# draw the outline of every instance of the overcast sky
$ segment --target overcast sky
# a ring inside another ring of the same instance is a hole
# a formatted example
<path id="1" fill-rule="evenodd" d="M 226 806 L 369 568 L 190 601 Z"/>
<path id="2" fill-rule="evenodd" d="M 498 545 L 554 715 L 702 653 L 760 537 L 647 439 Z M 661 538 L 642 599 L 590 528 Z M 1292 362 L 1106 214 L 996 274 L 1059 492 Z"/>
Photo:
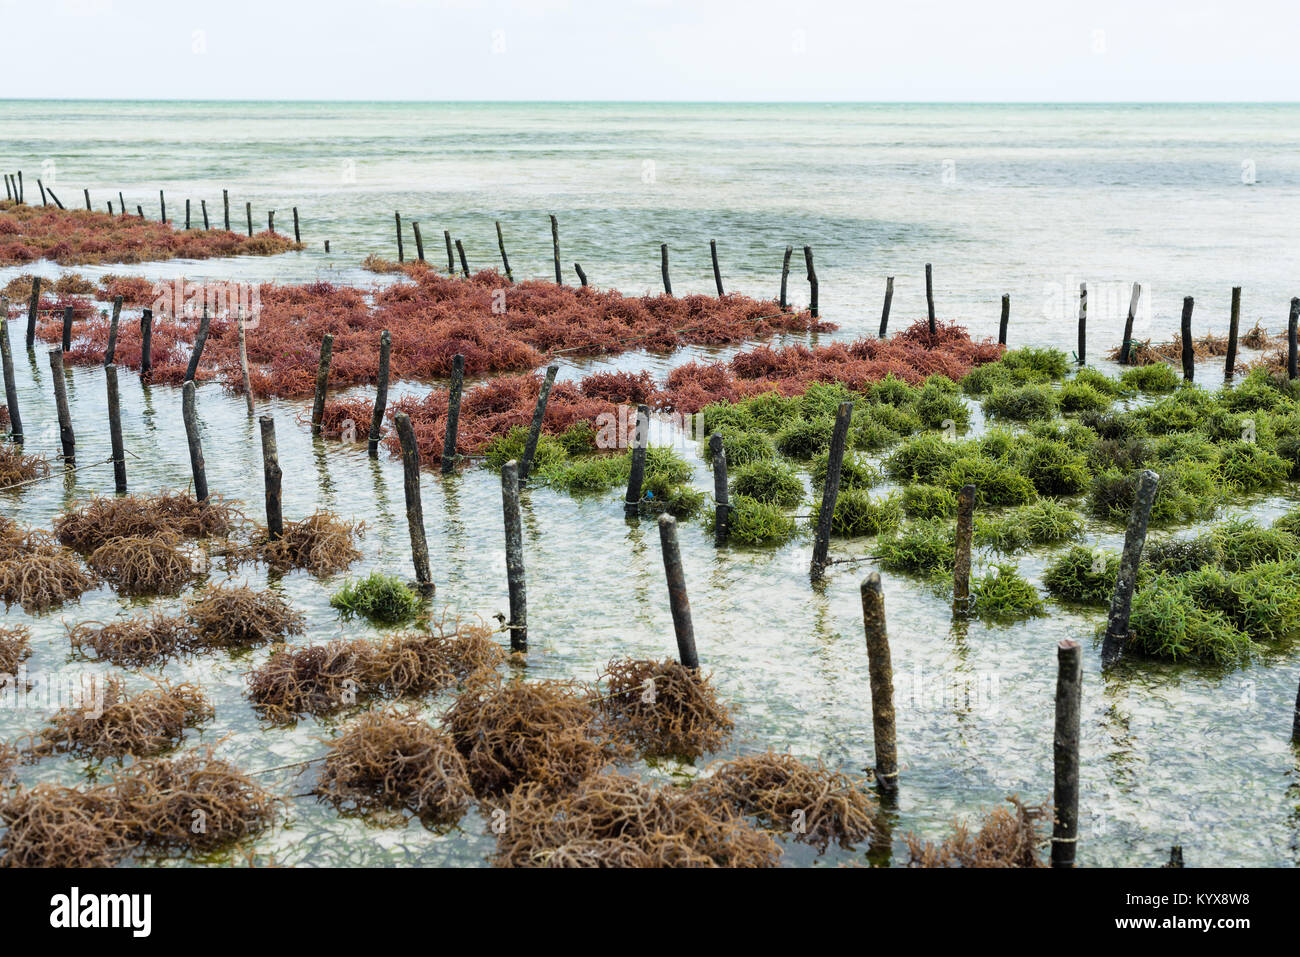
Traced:
<path id="1" fill-rule="evenodd" d="M 888 3 L 815 0 L 225 0 L 0 0 L 5 25 L 19 30 L 6 44 L 0 97 L 113 98 L 507 100 L 1295 101 L 1300 99 L 1300 2 L 1108 1 L 1082 3 L 1029 0 L 894 0 Z"/>

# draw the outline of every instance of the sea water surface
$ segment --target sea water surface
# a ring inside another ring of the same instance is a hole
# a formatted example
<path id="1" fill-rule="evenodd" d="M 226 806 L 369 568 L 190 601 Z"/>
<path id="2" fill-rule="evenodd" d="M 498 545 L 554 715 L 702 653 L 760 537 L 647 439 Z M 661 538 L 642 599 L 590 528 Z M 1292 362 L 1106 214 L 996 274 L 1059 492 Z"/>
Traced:
<path id="1" fill-rule="evenodd" d="M 429 259 L 442 262 L 444 229 L 463 241 L 472 268 L 498 265 L 494 220 L 500 220 L 516 277 L 552 278 L 549 218 L 557 215 L 566 283 L 580 261 L 593 284 L 635 293 L 659 291 L 659 244 L 670 244 L 674 292 L 713 292 L 708 240 L 716 239 L 727 290 L 774 297 L 786 245 L 795 247 L 791 300 L 807 302 L 801 246 L 814 250 L 822 313 L 841 330 L 821 340 L 875 334 L 886 277 L 895 276 L 892 329 L 925 315 L 924 263 L 933 263 L 937 312 L 982 336 L 996 335 L 1000 296 L 1011 295 L 1011 343 L 1075 348 L 1075 298 L 1080 281 L 1090 286 L 1088 362 L 1110 372 L 1131 282 L 1144 285 L 1137 335 L 1169 339 L 1186 295 L 1196 297 L 1196 331 L 1224 331 L 1231 286 L 1243 286 L 1243 323 L 1283 329 L 1291 296 L 1300 294 L 1295 228 L 1300 216 L 1300 106 L 139 103 L 0 101 L 0 168 L 23 171 L 30 203 L 38 175 L 69 206 L 118 200 L 156 217 L 160 188 L 174 222 L 204 199 L 215 223 L 227 188 L 236 230 L 250 201 L 259 230 L 270 208 L 285 232 L 298 206 L 306 251 L 272 258 L 82 267 L 71 271 L 250 281 L 383 281 L 358 267 L 368 253 L 396 258 L 393 212 L 421 223 Z M 1130 663 L 1103 677 L 1093 636 L 1101 617 L 1049 606 L 1049 616 L 1015 624 L 953 623 L 946 600 L 918 581 L 884 575 L 894 665 L 902 787 L 893 825 L 894 862 L 905 859 L 903 834 L 943 837 L 954 816 L 973 817 L 1015 793 L 1032 802 L 1051 798 L 1055 642 L 1071 636 L 1085 645 L 1080 863 L 1155 865 L 1180 843 L 1189 864 L 1294 865 L 1300 858 L 1300 801 L 1296 753 L 1287 743 L 1299 669 L 1289 648 L 1233 669 Z M 871 560 L 834 565 L 823 585 L 808 584 L 809 532 L 781 549 L 715 548 L 699 522 L 685 523 L 680 534 L 701 659 L 737 712 L 737 735 L 720 757 L 777 748 L 854 773 L 872 765 L 872 730 L 858 588 Z M 624 520 L 618 494 L 577 499 L 535 487 L 523 496 L 531 646 L 525 676 L 594 679 L 612 656 L 666 656 L 675 650 L 654 523 Z M 344 719 L 306 719 L 288 730 L 259 723 L 244 695 L 245 674 L 270 652 L 202 655 L 156 673 L 201 682 L 216 705 L 216 718 L 188 735 L 187 744 L 208 742 L 290 800 L 284 824 L 218 859 L 240 861 L 246 853 L 288 864 L 479 864 L 493 843 L 477 813 L 447 835 L 338 817 L 309 797 L 313 759 Z M 371 631 L 336 617 L 327 597 L 344 579 L 375 569 L 410 574 L 399 464 L 358 446 L 312 439 L 302 423 L 306 402 L 260 402 L 277 421 L 288 518 L 326 507 L 367 523 L 363 562 L 323 583 L 300 571 L 269 582 L 264 569 L 242 565 L 235 580 L 279 589 L 308 616 L 307 642 Z M 485 621 L 507 607 L 498 476 L 473 469 L 449 480 L 427 473 L 421 486 L 440 609 Z M 184 486 L 190 477 L 177 389 L 125 376 L 122 402 L 132 491 Z M 209 384 L 198 393 L 210 486 L 262 517 L 258 434 L 240 400 Z M 70 658 L 65 626 L 144 610 L 104 589 L 42 617 L 7 609 L 5 623 L 29 623 L 36 637 L 29 672 L 49 678 L 88 667 Z M 3 513 L 44 528 L 76 498 L 112 492 L 111 469 L 90 467 L 0 495 Z M 27 357 L 16 338 L 20 400 L 32 452 L 58 453 L 46 349 Z M 78 367 L 67 374 L 81 463 L 108 457 L 102 370 Z M 565 378 L 604 368 L 648 368 L 661 376 L 679 362 L 734 352 L 692 348 L 670 355 L 562 362 Z M 20 780 L 74 783 L 108 769 L 72 759 L 49 759 L 20 769 Z M 0 709 L 0 735 L 10 740 L 44 722 L 40 709 Z M 1290 493 L 1241 503 L 1224 512 L 1272 516 L 1295 504 Z M 816 855 L 791 845 L 793 863 L 865 861 L 865 849 Z M 1039 582 L 1050 553 L 1021 555 L 1020 572 Z M 1117 549 L 1120 530 L 1090 524 L 1086 541 Z M 863 558 L 870 541 L 834 542 L 832 557 Z M 20 273 L 66 271 L 47 263 L 0 269 L 0 284 Z M 688 442 L 699 488 L 711 488 L 711 474 Z M 698 773 L 697 768 L 639 768 L 658 778 Z M 397 391 L 424 392 L 440 383 L 402 383 Z M 450 697 L 420 702 L 434 718 Z M 1197 380 L 1222 378 L 1207 362 Z"/>

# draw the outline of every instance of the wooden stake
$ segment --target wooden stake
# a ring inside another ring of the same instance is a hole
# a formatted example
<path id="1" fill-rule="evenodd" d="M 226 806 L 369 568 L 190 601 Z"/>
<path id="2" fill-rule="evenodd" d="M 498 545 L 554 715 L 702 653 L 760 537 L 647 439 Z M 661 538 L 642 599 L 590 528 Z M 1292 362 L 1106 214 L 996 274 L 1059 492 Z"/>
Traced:
<path id="1" fill-rule="evenodd" d="M 185 230 L 189 230 L 191 227 L 191 200 L 187 197 L 185 208 L 186 211 L 185 216 Z"/>
<path id="2" fill-rule="evenodd" d="M 148 308 L 142 309 L 141 326 L 142 352 L 141 373 L 142 377 L 149 377 L 152 368 L 151 353 L 152 329 L 152 311 Z"/>
<path id="3" fill-rule="evenodd" d="M 972 483 L 962 486 L 958 494 L 954 575 L 954 590 L 953 613 L 959 617 L 969 614 L 971 603 L 969 587 L 971 568 L 971 551 L 973 535 L 973 518 L 976 494 L 976 487 Z"/>
<path id="4" fill-rule="evenodd" d="M 457 239 L 455 243 L 462 270 L 462 274 L 466 279 L 470 275 L 467 263 L 466 254 L 461 240 Z"/>
<path id="5" fill-rule="evenodd" d="M 587 277 L 580 264 L 575 262 L 574 265 L 575 271 L 579 278 L 581 287 L 587 287 L 588 284 Z"/>
<path id="6" fill-rule="evenodd" d="M 419 477 L 419 453 L 413 428 L 408 415 L 402 411 L 395 415 L 395 423 L 401 447 L 404 475 L 404 488 L 408 526 L 417 581 L 422 591 L 428 594 L 434 591 L 430 568 L 428 549 L 424 525 Z"/>
<path id="7" fill-rule="evenodd" d="M 455 471 L 456 449 L 458 441 L 458 421 L 462 395 L 465 358 L 463 354 L 456 354 L 453 358 L 453 366 L 449 394 L 448 411 L 441 463 L 442 474 L 451 474 Z"/>
<path id="8" fill-rule="evenodd" d="M 1010 299 L 1009 294 L 1003 294 L 1001 302 L 1001 313 L 999 327 L 999 344 L 1005 346 L 1007 343 L 1007 336 L 1009 321 Z"/>
<path id="9" fill-rule="evenodd" d="M 205 231 L 210 230 L 210 225 L 208 213 L 206 207 L 206 200 L 201 200 L 201 209 L 203 218 L 204 228 Z"/>
<path id="10" fill-rule="evenodd" d="M 75 437 L 71 422 L 61 350 L 52 347 L 49 351 L 49 361 L 51 369 L 63 458 L 66 466 L 75 464 Z"/>
<path id="11" fill-rule="evenodd" d="M 898 773 L 892 663 L 887 633 L 880 573 L 872 572 L 861 584 L 860 589 L 869 671 L 875 757 L 874 777 L 881 792 L 892 797 L 898 790 Z"/>
<path id="12" fill-rule="evenodd" d="M 637 419 L 634 433 L 629 481 L 625 501 L 625 515 L 633 516 L 639 513 L 645 464 L 649 437 L 649 409 L 645 403 L 637 406 Z"/>
<path id="13" fill-rule="evenodd" d="M 145 217 L 143 212 L 143 208 L 141 204 L 137 204 L 137 214 L 139 219 L 143 220 Z"/>
<path id="14" fill-rule="evenodd" d="M 1081 282 L 1079 288 L 1079 301 L 1077 343 L 1077 363 L 1080 367 L 1086 364 L 1086 326 L 1087 298 L 1086 283 Z"/>
<path id="15" fill-rule="evenodd" d="M 929 263 L 925 263 L 925 279 L 929 330 L 932 337 L 936 334 L 936 320 L 933 291 L 932 272 L 932 265 Z"/>
<path id="16" fill-rule="evenodd" d="M 1192 382 L 1194 378 L 1194 347 L 1192 339 L 1191 325 L 1193 306 L 1193 297 L 1188 296 L 1184 298 L 1181 320 L 1181 353 L 1183 377 L 1186 382 Z"/>
<path id="17" fill-rule="evenodd" d="M 42 280 L 39 276 L 33 279 L 31 296 L 29 302 L 26 335 L 26 347 L 30 352 L 34 347 L 41 284 Z"/>
<path id="18" fill-rule="evenodd" d="M 122 192 L 119 190 L 119 199 L 120 215 L 124 217 L 127 215 L 127 209 Z"/>
<path id="19" fill-rule="evenodd" d="M 278 450 L 273 416 L 263 414 L 259 419 L 264 470 L 265 506 L 269 542 L 277 541 L 282 537 L 283 531 L 282 502 L 281 501 L 282 471 L 278 461 Z"/>
<path id="20" fill-rule="evenodd" d="M 237 314 L 238 346 L 242 378 L 248 415 L 251 419 L 255 415 L 254 401 L 248 363 L 246 337 L 246 321 L 241 307 Z"/>
<path id="21" fill-rule="evenodd" d="M 228 193 L 227 189 L 222 189 L 223 198 L 224 220 L 224 228 L 227 232 L 231 231 L 230 208 Z"/>
<path id="22" fill-rule="evenodd" d="M 62 350 L 67 353 L 71 348 L 74 306 L 69 305 L 64 308 L 63 316 L 62 337 Z"/>
<path id="23" fill-rule="evenodd" d="M 1078 838 L 1079 758 L 1082 663 L 1081 647 L 1077 641 L 1066 639 L 1058 642 L 1058 670 L 1055 709 L 1054 757 L 1054 821 L 1051 855 L 1052 867 L 1074 868 Z"/>
<path id="24" fill-rule="evenodd" d="M 714 475 L 715 497 L 715 544 L 719 546 L 726 544 L 729 536 L 729 523 L 730 513 L 727 459 L 722 436 L 715 432 L 710 436 L 709 443 Z"/>
<path id="25" fill-rule="evenodd" d="M 56 205 L 58 209 L 62 210 L 65 208 L 54 192 L 52 188 L 46 190 L 49 194 L 50 199 L 52 199 Z"/>
<path id="26" fill-rule="evenodd" d="M 894 289 L 894 276 L 888 276 L 886 282 L 886 288 L 878 337 L 882 340 L 886 338 L 891 308 Z"/>
<path id="27" fill-rule="evenodd" d="M 249 238 L 253 236 L 253 222 L 251 212 L 251 202 L 247 202 L 246 206 L 247 230 Z"/>
<path id="28" fill-rule="evenodd" d="M 199 364 L 209 331 L 210 323 L 210 315 L 206 302 L 203 307 L 200 324 L 188 365 L 184 382 L 195 380 Z"/>
<path id="29" fill-rule="evenodd" d="M 1294 745 L 1300 745 L 1300 687 L 1298 687 L 1296 700 L 1293 719 L 1292 735 L 1291 740 Z"/>
<path id="30" fill-rule="evenodd" d="M 85 200 L 86 209 L 89 211 L 92 209 L 88 188 L 83 188 L 83 192 Z"/>
<path id="31" fill-rule="evenodd" d="M 670 514 L 661 514 L 658 520 L 662 550 L 670 603 L 680 662 L 685 668 L 697 670 L 699 666 L 692 621 L 678 542 L 676 521 Z"/>
<path id="32" fill-rule="evenodd" d="M 522 523 L 520 501 L 520 484 L 519 463 L 512 459 L 504 465 L 501 472 L 507 574 L 510 610 L 509 624 L 511 649 L 518 652 L 527 651 L 527 612 L 525 570 L 522 545 Z"/>
<path id="33" fill-rule="evenodd" d="M 380 342 L 380 350 L 376 398 L 373 408 L 368 444 L 368 453 L 370 458 L 377 458 L 379 444 L 382 437 L 383 424 L 388 392 L 391 348 L 391 337 L 388 329 L 381 331 Z"/>
<path id="34" fill-rule="evenodd" d="M 42 207 L 48 206 L 48 202 L 45 189 L 41 180 L 38 177 L 37 181 L 42 200 Z"/>
<path id="35" fill-rule="evenodd" d="M 105 365 L 115 364 L 115 351 L 118 335 L 120 315 L 123 303 L 123 297 L 119 295 L 114 297 L 107 345 L 105 355 Z"/>
<path id="36" fill-rule="evenodd" d="M 1232 287 L 1228 343 L 1225 361 L 1225 381 L 1231 381 L 1235 374 L 1235 364 L 1238 346 L 1240 311 L 1240 301 L 1241 287 Z"/>
<path id="37" fill-rule="evenodd" d="M 163 190 L 160 189 L 160 222 L 165 224 L 167 221 L 165 203 L 165 198 Z"/>
<path id="38" fill-rule="evenodd" d="M 553 241 L 553 254 L 556 285 L 562 285 L 562 278 L 560 264 L 560 251 L 558 235 L 558 223 L 555 215 L 551 213 L 550 218 L 551 229 Z"/>
<path id="39" fill-rule="evenodd" d="M 7 315 L 9 302 L 7 298 L 0 296 L 0 362 L 3 372 L 6 401 L 10 422 L 10 437 L 13 444 L 22 445 L 24 441 L 24 435 L 18 403 L 16 382 L 13 363 Z"/>
<path id="40" fill-rule="evenodd" d="M 499 248 L 505 273 L 508 281 L 513 283 L 513 277 L 504 243 L 503 235 L 500 222 L 495 222 Z"/>
<path id="41" fill-rule="evenodd" d="M 669 274 L 669 263 L 668 248 L 667 244 L 661 244 L 661 271 L 665 293 L 670 296 L 672 295 L 671 284 Z"/>
<path id="42" fill-rule="evenodd" d="M 311 423 L 311 431 L 313 436 L 321 435 L 325 402 L 327 392 L 329 372 L 332 358 L 332 346 L 334 338 L 332 334 L 325 334 L 322 339 L 315 386 L 314 400 Z"/>
<path id="43" fill-rule="evenodd" d="M 120 495 L 126 494 L 127 490 L 123 437 L 120 413 L 120 399 L 116 364 L 109 363 L 105 366 L 111 447 L 114 471 L 115 492 Z"/>
<path id="44" fill-rule="evenodd" d="M 1300 298 L 1293 298 L 1291 302 L 1288 323 L 1288 341 L 1287 362 L 1288 378 L 1294 381 L 1297 377 L 1297 324 L 1300 317 Z"/>
<path id="45" fill-rule="evenodd" d="M 192 379 L 183 383 L 182 395 L 183 399 L 183 418 L 186 432 L 194 483 L 194 493 L 197 501 L 204 504 L 208 498 L 205 464 L 197 417 L 195 397 L 195 385 Z"/>
<path id="46" fill-rule="evenodd" d="M 397 239 L 398 261 L 400 263 L 404 261 L 404 254 L 402 233 L 400 212 L 395 212 L 396 232 Z"/>
<path id="47" fill-rule="evenodd" d="M 532 463 L 540 437 L 548 399 L 558 371 L 558 365 L 553 364 L 548 367 L 540 388 L 522 463 L 520 463 L 519 481 L 526 481 L 530 472 Z"/>
<path id="48" fill-rule="evenodd" d="M 721 298 L 725 295 L 723 287 L 718 259 L 716 240 L 710 240 L 710 249 L 716 288 L 718 297 Z"/>
<path id="49" fill-rule="evenodd" d="M 412 221 L 413 234 L 416 242 L 417 257 L 417 261 L 421 262 L 425 262 L 424 250 L 422 241 L 422 237 L 418 221 Z"/>
<path id="50" fill-rule="evenodd" d="M 294 228 L 295 242 L 301 244 L 300 230 L 300 226 L 298 209 L 296 206 L 292 208 Z"/>
<path id="51" fill-rule="evenodd" d="M 1107 667 L 1117 661 L 1128 638 L 1132 596 L 1159 476 L 1149 469 L 1137 473 L 1135 484 L 1135 498 L 1126 530 L 1126 534 L 1101 653 L 1103 667 Z"/>
<path id="52" fill-rule="evenodd" d="M 822 579 L 827 562 L 832 521 L 839 490 L 842 464 L 853 407 L 853 401 L 844 401 L 839 406 L 829 451 L 827 472 L 821 505 L 817 520 L 814 547 L 810 570 L 810 578 L 815 581 Z"/>
<path id="53" fill-rule="evenodd" d="M 273 235 L 275 234 L 274 225 L 274 220 L 275 210 L 268 210 L 268 232 Z"/>
<path id="54" fill-rule="evenodd" d="M 806 245 L 803 248 L 807 272 L 807 278 L 810 285 L 810 313 L 813 318 L 819 318 L 818 293 L 818 281 L 814 267 L 813 254 L 810 246 Z"/>
<path id="55" fill-rule="evenodd" d="M 791 246 L 787 246 L 784 254 L 781 278 L 779 301 L 779 306 L 782 312 L 788 311 L 788 298 L 787 294 L 788 286 L 788 279 L 793 248 Z"/>
<path id="56" fill-rule="evenodd" d="M 448 270 L 450 275 L 455 276 L 455 265 L 452 239 L 448 230 L 444 230 L 444 234 L 448 261 Z"/>

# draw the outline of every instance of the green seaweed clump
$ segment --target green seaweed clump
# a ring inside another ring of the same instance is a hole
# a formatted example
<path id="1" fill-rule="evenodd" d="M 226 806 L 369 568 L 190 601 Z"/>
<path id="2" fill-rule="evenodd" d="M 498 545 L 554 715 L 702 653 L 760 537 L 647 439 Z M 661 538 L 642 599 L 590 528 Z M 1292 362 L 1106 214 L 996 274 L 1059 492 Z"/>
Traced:
<path id="1" fill-rule="evenodd" d="M 906 523 L 895 533 L 883 535 L 879 540 L 874 554 L 885 570 L 926 575 L 952 570 L 955 563 L 955 528 L 937 518 Z"/>
<path id="2" fill-rule="evenodd" d="M 982 618 L 993 620 L 1008 621 L 1041 615 L 1044 611 L 1043 604 L 1035 588 L 1019 575 L 1015 566 L 1008 564 L 993 564 L 985 574 L 972 578 L 970 585 L 973 612 Z"/>
<path id="3" fill-rule="evenodd" d="M 419 615 L 422 600 L 416 593 L 396 577 L 376 571 L 360 581 L 349 581 L 329 598 L 331 606 L 342 611 L 347 616 L 358 615 L 385 624 L 396 624 L 410 621 Z"/>
<path id="4" fill-rule="evenodd" d="M 736 495 L 744 495 L 765 503 L 789 508 L 798 505 L 804 498 L 805 492 L 803 482 L 793 468 L 781 462 L 758 461 L 741 466 L 732 472 L 730 478 L 731 492 Z"/>
<path id="5" fill-rule="evenodd" d="M 1111 599 L 1119 569 L 1119 557 L 1099 549 L 1076 545 L 1065 551 L 1049 564 L 1044 575 L 1043 582 L 1048 592 L 1058 600 L 1091 606 L 1106 607 Z"/>
<path id="6" fill-rule="evenodd" d="M 777 506 L 761 502 L 748 496 L 736 495 L 730 499 L 729 524 L 729 537 L 732 542 L 745 545 L 765 545 L 780 544 L 793 537 L 797 530 L 796 521 Z M 715 531 L 716 510 L 708 519 L 710 531 Z"/>

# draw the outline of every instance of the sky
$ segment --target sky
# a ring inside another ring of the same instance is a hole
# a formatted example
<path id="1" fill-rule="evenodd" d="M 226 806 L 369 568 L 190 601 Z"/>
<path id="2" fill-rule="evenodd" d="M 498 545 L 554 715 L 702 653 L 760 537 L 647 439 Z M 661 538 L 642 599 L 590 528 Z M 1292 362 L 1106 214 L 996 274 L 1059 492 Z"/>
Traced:
<path id="1" fill-rule="evenodd" d="M 936 0 L 503 0 L 40 0 L 0 0 L 3 22 L 40 41 L 6 43 L 0 98 L 287 99 L 294 100 L 576 100 L 1080 102 L 1125 101 L 1300 101 L 1296 40 L 1300 35 L 1300 3 L 1244 0 L 1233 3 L 1159 0 L 1075 2 Z"/>

